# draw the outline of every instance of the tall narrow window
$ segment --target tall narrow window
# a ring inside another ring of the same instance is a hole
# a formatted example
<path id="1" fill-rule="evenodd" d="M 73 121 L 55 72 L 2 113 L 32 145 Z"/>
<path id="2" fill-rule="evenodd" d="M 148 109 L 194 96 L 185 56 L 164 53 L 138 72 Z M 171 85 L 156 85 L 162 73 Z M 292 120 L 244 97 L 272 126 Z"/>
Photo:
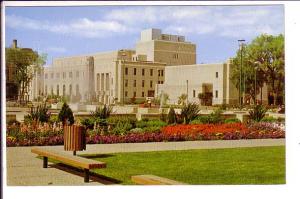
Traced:
<path id="1" fill-rule="evenodd" d="M 152 80 L 151 82 L 150 80 L 150 86 L 152 89 L 153 84 Z"/>
<path id="2" fill-rule="evenodd" d="M 146 75 L 145 74 L 145 69 L 142 69 L 142 76 Z"/>
<path id="3" fill-rule="evenodd" d="M 126 66 L 125 71 L 125 75 L 128 75 L 128 68 Z"/>
<path id="4" fill-rule="evenodd" d="M 218 72 L 216 72 L 216 78 L 218 78 Z"/>
<path id="5" fill-rule="evenodd" d="M 153 76 L 153 69 L 150 69 L 150 76 Z"/>
<path id="6" fill-rule="evenodd" d="M 125 83 L 125 87 L 128 87 L 128 80 L 126 78 Z"/>
<path id="7" fill-rule="evenodd" d="M 160 70 L 158 70 L 158 76 L 160 76 Z"/>
<path id="8" fill-rule="evenodd" d="M 56 89 L 57 93 L 56 91 L 58 97 L 59 95 L 59 85 L 57 85 L 57 91 Z"/>
<path id="9" fill-rule="evenodd" d="M 144 87 L 145 81 L 146 80 L 142 80 L 142 87 Z"/>
<path id="10" fill-rule="evenodd" d="M 161 76 L 164 76 L 164 70 L 161 70 Z"/>
<path id="11" fill-rule="evenodd" d="M 125 97 L 129 96 L 128 95 L 128 91 L 125 91 Z"/>
<path id="12" fill-rule="evenodd" d="M 134 69 L 134 75 L 136 75 L 136 73 L 137 69 L 135 67 Z"/>
<path id="13" fill-rule="evenodd" d="M 136 97 L 136 92 L 134 90 L 133 97 Z"/>
<path id="14" fill-rule="evenodd" d="M 215 93 L 215 98 L 218 98 L 218 90 L 216 90 Z"/>
<path id="15" fill-rule="evenodd" d="M 197 96 L 196 95 L 196 91 L 194 89 L 193 91 L 193 97 Z"/>
<path id="16" fill-rule="evenodd" d="M 144 97 L 144 92 L 142 92 L 142 97 Z"/>

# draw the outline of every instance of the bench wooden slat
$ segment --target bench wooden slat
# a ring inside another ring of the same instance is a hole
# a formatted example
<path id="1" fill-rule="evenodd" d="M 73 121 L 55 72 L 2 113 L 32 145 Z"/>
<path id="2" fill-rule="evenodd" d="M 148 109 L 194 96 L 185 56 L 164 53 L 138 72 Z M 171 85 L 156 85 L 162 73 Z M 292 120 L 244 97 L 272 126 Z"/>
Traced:
<path id="1" fill-rule="evenodd" d="M 137 176 L 132 176 L 131 179 L 134 182 L 138 184 L 145 185 L 187 185 L 184 183 L 180 182 L 166 178 L 161 177 L 153 175 L 135 175 Z"/>
<path id="2" fill-rule="evenodd" d="M 48 157 L 62 162 L 69 165 L 86 169 L 103 168 L 107 167 L 106 166 L 106 163 L 81 157 L 75 156 L 57 151 L 45 149 L 33 148 L 32 147 L 31 152 L 40 155 L 38 156 Z"/>

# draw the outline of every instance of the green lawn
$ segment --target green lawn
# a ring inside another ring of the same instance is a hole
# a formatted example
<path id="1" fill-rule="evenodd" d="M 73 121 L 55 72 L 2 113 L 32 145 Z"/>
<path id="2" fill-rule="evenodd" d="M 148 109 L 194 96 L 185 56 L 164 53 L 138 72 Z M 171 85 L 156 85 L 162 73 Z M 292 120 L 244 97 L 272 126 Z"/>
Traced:
<path id="1" fill-rule="evenodd" d="M 90 158 L 97 160 L 102 161 L 107 163 L 107 168 L 103 169 L 95 169 L 94 172 L 107 177 L 119 180 L 121 184 L 133 184 L 130 179 L 132 175 L 151 174 L 172 179 L 190 184 L 285 184 L 285 146 L 279 146 L 277 147 L 238 148 L 232 149 L 208 149 L 196 150 L 174 151 L 148 152 L 124 153 L 118 153 L 114 154 L 90 156 Z"/>

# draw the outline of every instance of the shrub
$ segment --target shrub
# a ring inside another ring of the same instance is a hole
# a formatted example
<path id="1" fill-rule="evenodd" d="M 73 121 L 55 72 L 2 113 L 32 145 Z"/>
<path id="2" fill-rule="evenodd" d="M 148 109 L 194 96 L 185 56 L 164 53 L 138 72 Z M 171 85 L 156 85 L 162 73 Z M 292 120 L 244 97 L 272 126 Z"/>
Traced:
<path id="1" fill-rule="evenodd" d="M 71 125 L 74 124 L 74 118 L 72 110 L 70 108 L 67 103 L 64 103 L 61 110 L 60 111 L 58 116 L 59 122 L 60 120 L 63 124 L 64 125 L 68 123 Z"/>
<path id="2" fill-rule="evenodd" d="M 59 122 L 58 115 L 51 115 L 49 119 L 49 121 L 51 124 Z"/>
<path id="3" fill-rule="evenodd" d="M 168 114 L 167 119 L 168 124 L 175 124 L 176 122 L 176 115 L 175 111 L 173 107 L 171 107 Z"/>
<path id="4" fill-rule="evenodd" d="M 132 129 L 132 125 L 128 122 L 122 123 L 124 122 L 119 122 L 119 124 L 118 122 L 114 128 L 113 127 L 112 133 L 116 135 L 125 135 L 128 131 Z"/>
<path id="5" fill-rule="evenodd" d="M 261 119 L 261 122 L 271 122 L 269 123 L 277 122 L 277 119 L 271 116 L 267 117 L 265 117 Z"/>
<path id="6" fill-rule="evenodd" d="M 80 120 L 81 125 L 82 125 L 87 129 L 93 129 L 94 125 L 94 121 L 93 118 L 84 118 Z"/>
<path id="7" fill-rule="evenodd" d="M 29 115 L 26 116 L 26 123 L 30 123 L 34 121 L 37 122 L 48 122 L 48 121 L 50 117 L 50 113 L 49 115 L 48 109 L 46 105 L 46 103 L 42 104 L 44 105 L 38 105 L 36 108 L 32 107 L 31 107 Z M 25 121 L 25 118 L 24 119 Z"/>
<path id="8" fill-rule="evenodd" d="M 160 127 L 165 126 L 168 124 L 160 120 L 152 120 L 144 119 L 140 121 L 137 121 L 136 123 L 136 127 L 138 128 L 153 127 Z"/>
<path id="9" fill-rule="evenodd" d="M 257 105 L 255 106 L 254 106 L 253 110 L 250 110 L 249 113 L 249 118 L 254 121 L 258 122 L 262 120 L 264 118 L 265 114 L 267 111 L 268 110 L 261 105 Z"/>
<path id="10" fill-rule="evenodd" d="M 137 119 L 134 117 L 118 116 L 120 117 L 111 117 L 107 119 L 107 122 L 112 125 L 114 126 L 115 125 L 118 123 L 130 123 L 135 129 L 136 125 Z"/>
<path id="11" fill-rule="evenodd" d="M 218 109 L 212 113 L 208 115 L 198 116 L 197 118 L 190 122 L 190 124 L 216 124 L 223 123 L 224 120 L 223 119 L 221 115 L 222 111 L 221 109 Z"/>
<path id="12" fill-rule="evenodd" d="M 235 123 L 242 122 L 237 118 L 227 118 L 229 119 L 225 119 L 224 123 L 227 123 L 225 124 L 230 123 Z"/>
<path id="13" fill-rule="evenodd" d="M 141 133 L 145 131 L 141 128 L 134 128 L 130 130 L 130 133 Z"/>
<path id="14" fill-rule="evenodd" d="M 184 105 L 181 111 L 181 115 L 180 115 L 184 123 L 187 124 L 191 121 L 195 119 L 197 116 L 200 110 L 198 104 L 194 103 L 189 103 L 186 105 Z"/>
<path id="15" fill-rule="evenodd" d="M 103 107 L 97 107 L 96 110 L 91 112 L 92 116 L 92 117 L 96 118 L 105 119 L 109 118 L 109 117 L 112 112 L 112 107 L 108 105 L 104 105 Z"/>
<path id="16" fill-rule="evenodd" d="M 15 124 L 16 125 L 20 125 L 20 121 L 19 123 L 16 119 L 11 119 L 7 120 L 7 125 L 11 125 Z M 25 115 L 24 119 L 25 121 L 25 117 L 26 117 Z"/>

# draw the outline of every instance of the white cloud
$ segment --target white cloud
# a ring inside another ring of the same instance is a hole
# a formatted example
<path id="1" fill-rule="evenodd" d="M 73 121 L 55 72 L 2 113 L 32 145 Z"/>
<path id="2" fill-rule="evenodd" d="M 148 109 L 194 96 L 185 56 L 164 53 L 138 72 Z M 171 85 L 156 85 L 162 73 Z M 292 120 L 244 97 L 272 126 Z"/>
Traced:
<path id="1" fill-rule="evenodd" d="M 40 21 L 27 18 L 13 15 L 7 15 L 6 18 L 6 23 L 7 27 L 14 28 L 21 28 L 34 30 L 38 30 L 49 31 L 54 33 L 63 34 L 73 34 L 84 37 L 92 38 L 101 37 L 105 37 L 113 33 L 118 34 L 130 31 L 127 27 L 115 21 L 95 21 L 85 18 L 80 18 L 69 23 L 56 23 L 45 21 Z"/>
<path id="2" fill-rule="evenodd" d="M 90 38 L 102 37 L 106 37 L 119 34 L 124 34 L 133 33 L 138 34 L 141 29 L 154 27 L 161 27 L 165 33 L 204 35 L 202 34 L 207 34 L 219 36 L 236 38 L 237 37 L 252 37 L 262 33 L 276 34 L 284 32 L 284 17 L 282 7 L 260 6 L 206 6 L 125 6 L 113 9 L 105 13 L 97 20 L 93 20 L 86 18 L 79 18 L 73 21 L 62 23 L 44 21 L 40 21 L 12 15 L 6 16 L 6 23 L 8 27 L 15 28 L 22 28 L 36 30 L 44 30 L 59 34 L 67 34 Z"/>

